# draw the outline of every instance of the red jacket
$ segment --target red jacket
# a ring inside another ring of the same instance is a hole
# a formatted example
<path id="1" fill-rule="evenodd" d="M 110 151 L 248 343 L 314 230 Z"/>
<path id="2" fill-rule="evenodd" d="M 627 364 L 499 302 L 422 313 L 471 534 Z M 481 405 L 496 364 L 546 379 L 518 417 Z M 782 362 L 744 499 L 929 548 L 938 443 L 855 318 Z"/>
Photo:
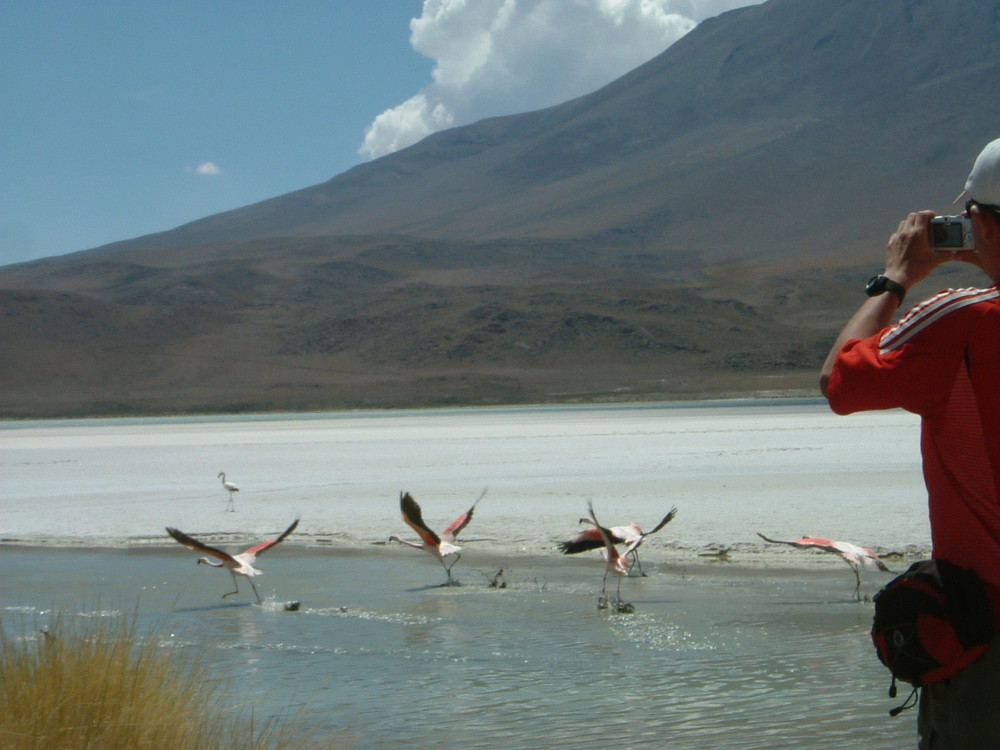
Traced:
<path id="1" fill-rule="evenodd" d="M 827 389 L 831 408 L 840 415 L 857 411 L 901 407 L 921 416 L 921 448 L 925 483 L 928 491 L 933 556 L 976 570 L 989 586 L 995 602 L 1000 604 L 1000 290 L 995 288 L 946 290 L 913 307 L 897 324 L 867 339 L 848 341 L 838 354 Z"/>

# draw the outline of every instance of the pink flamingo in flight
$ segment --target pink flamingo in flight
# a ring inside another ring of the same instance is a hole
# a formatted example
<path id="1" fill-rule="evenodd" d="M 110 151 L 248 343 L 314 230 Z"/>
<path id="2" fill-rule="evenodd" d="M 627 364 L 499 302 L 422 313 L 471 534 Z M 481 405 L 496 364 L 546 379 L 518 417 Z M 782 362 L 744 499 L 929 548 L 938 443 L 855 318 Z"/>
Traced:
<path id="1" fill-rule="evenodd" d="M 457 535 L 471 522 L 475 507 L 485 494 L 485 489 L 471 507 L 457 518 L 439 535 L 429 528 L 423 519 L 420 506 L 407 491 L 400 494 L 400 507 L 403 521 L 418 534 L 422 541 L 418 543 L 407 541 L 396 535 L 389 536 L 389 542 L 394 541 L 417 549 L 421 549 L 435 557 L 443 566 L 447 575 L 446 585 L 451 585 L 455 583 L 451 575 L 451 569 L 459 561 L 461 547 L 456 544 Z M 455 556 L 449 565 L 445 562 L 445 558 Z"/>
<path id="2" fill-rule="evenodd" d="M 603 610 L 607 605 L 606 585 L 607 575 L 613 573 L 618 576 L 618 584 L 616 597 L 613 601 L 615 610 L 621 612 L 635 611 L 632 607 L 622 602 L 620 596 L 620 589 L 622 578 L 628 575 L 633 563 L 630 554 L 641 541 L 635 542 L 629 545 L 623 554 L 619 553 L 609 529 L 602 526 L 597 520 L 593 510 L 592 503 L 588 502 L 589 518 L 584 520 L 593 523 L 603 541 L 606 563 L 601 595 L 599 598 L 598 607 Z"/>
<path id="3" fill-rule="evenodd" d="M 768 542 L 772 543 L 789 545 L 801 549 L 817 549 L 837 555 L 850 566 L 856 577 L 856 587 L 854 593 L 855 598 L 860 599 L 859 591 L 861 583 L 860 572 L 861 567 L 877 568 L 882 571 L 892 573 L 875 551 L 869 548 L 859 546 L 849 542 L 806 536 L 790 541 L 771 539 L 757 532 L 758 536 Z"/>
<path id="4" fill-rule="evenodd" d="M 245 576 L 250 583 L 259 603 L 261 599 L 251 577 L 260 575 L 261 571 L 254 567 L 256 557 L 284 540 L 298 525 L 300 519 L 296 519 L 286 530 L 276 537 L 253 546 L 238 554 L 233 555 L 199 541 L 175 528 L 166 527 L 167 533 L 178 542 L 194 551 L 207 553 L 220 561 L 215 563 L 206 557 L 199 558 L 196 564 L 205 564 L 215 567 L 223 567 L 229 570 L 233 578 L 234 591 L 223 594 L 222 598 L 238 593 L 237 576 Z"/>
<path id="5" fill-rule="evenodd" d="M 629 550 L 627 554 L 631 556 L 634 567 L 640 575 L 645 575 L 642 571 L 638 556 L 638 549 L 643 543 L 646 537 L 655 534 L 673 519 L 677 513 L 677 508 L 673 507 L 651 531 L 644 532 L 636 522 L 621 526 L 614 526 L 607 529 L 614 544 L 626 544 Z M 592 525 L 572 539 L 559 544 L 559 548 L 565 555 L 578 554 L 593 549 L 598 549 L 604 547 L 604 542 L 599 530 L 596 526 Z M 589 518 L 581 518 L 580 523 L 593 524 L 593 520 Z"/>

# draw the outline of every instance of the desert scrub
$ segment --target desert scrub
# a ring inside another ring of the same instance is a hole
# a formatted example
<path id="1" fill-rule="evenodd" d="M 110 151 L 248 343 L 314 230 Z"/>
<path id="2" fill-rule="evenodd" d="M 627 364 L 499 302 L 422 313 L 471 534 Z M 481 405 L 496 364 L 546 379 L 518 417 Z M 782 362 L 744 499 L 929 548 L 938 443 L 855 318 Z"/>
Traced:
<path id="1" fill-rule="evenodd" d="M 234 713 L 223 706 L 224 686 L 213 680 L 193 657 L 161 646 L 157 637 L 139 637 L 134 618 L 103 617 L 72 625 L 62 617 L 47 631 L 13 637 L 0 621 L 0 749 L 9 750 L 121 750 L 159 749 L 210 750 L 273 750 L 330 747 L 292 737 L 288 727 L 279 727 L 275 719 L 258 726 L 252 714 Z"/>

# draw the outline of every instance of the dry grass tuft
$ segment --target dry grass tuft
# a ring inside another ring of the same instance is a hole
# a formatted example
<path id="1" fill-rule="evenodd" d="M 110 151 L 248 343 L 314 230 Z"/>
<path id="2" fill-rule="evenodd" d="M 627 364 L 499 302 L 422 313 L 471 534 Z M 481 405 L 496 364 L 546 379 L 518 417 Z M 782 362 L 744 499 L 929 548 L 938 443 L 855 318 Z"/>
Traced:
<path id="1" fill-rule="evenodd" d="M 221 706 L 219 688 L 189 656 L 162 648 L 156 638 L 139 638 L 134 619 L 102 618 L 71 627 L 61 618 L 51 630 L 26 637 L 13 637 L 0 626 L 0 747 L 9 750 L 140 750 L 146 748 L 183 748 L 187 750 L 281 750 L 311 746 L 300 737 L 294 739 L 273 720 L 257 727 L 252 716 L 234 715 Z"/>

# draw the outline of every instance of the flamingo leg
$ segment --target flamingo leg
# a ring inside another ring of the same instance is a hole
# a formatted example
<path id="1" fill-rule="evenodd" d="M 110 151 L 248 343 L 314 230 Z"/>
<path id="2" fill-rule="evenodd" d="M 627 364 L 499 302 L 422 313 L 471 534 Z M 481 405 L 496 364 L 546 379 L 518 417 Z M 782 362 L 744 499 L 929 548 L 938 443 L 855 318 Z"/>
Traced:
<path id="1" fill-rule="evenodd" d="M 598 609 L 601 610 L 606 609 L 608 604 L 606 592 L 606 585 L 607 571 L 605 571 L 604 577 L 602 581 L 602 589 L 601 593 L 598 598 Z"/>
<path id="2" fill-rule="evenodd" d="M 456 553 L 450 565 L 446 564 L 443 557 L 438 558 L 445 569 L 447 576 L 447 580 L 445 585 L 454 585 L 455 582 L 450 571 L 458 561 L 460 557 L 460 553 Z"/>
<path id="3" fill-rule="evenodd" d="M 854 597 L 860 602 L 860 587 L 861 583 L 859 566 L 851 563 L 851 567 L 856 577 L 856 587 L 854 593 Z"/>
<path id="4" fill-rule="evenodd" d="M 646 577 L 646 575 L 642 569 L 641 564 L 639 560 L 638 553 L 637 549 L 633 549 L 629 554 L 633 562 L 632 566 L 630 569 L 630 576 L 632 570 L 637 570 L 637 577 Z"/>
<path id="5" fill-rule="evenodd" d="M 223 594 L 221 598 L 223 599 L 231 595 L 238 593 L 238 585 L 237 580 L 235 574 L 231 573 L 232 578 L 234 585 L 234 591 Z"/>
<path id="6" fill-rule="evenodd" d="M 228 511 L 235 512 L 234 502 L 233 495 L 230 491 L 226 510 Z"/>
<path id="7" fill-rule="evenodd" d="M 841 557 L 844 561 L 852 570 L 856 578 L 856 586 L 854 592 L 854 598 L 860 601 L 860 587 L 861 583 L 860 574 L 860 566 L 845 557 Z"/>
<path id="8" fill-rule="evenodd" d="M 260 596 L 252 579 L 248 577 L 247 581 L 248 580 L 256 596 L 258 603 L 263 603 Z"/>

